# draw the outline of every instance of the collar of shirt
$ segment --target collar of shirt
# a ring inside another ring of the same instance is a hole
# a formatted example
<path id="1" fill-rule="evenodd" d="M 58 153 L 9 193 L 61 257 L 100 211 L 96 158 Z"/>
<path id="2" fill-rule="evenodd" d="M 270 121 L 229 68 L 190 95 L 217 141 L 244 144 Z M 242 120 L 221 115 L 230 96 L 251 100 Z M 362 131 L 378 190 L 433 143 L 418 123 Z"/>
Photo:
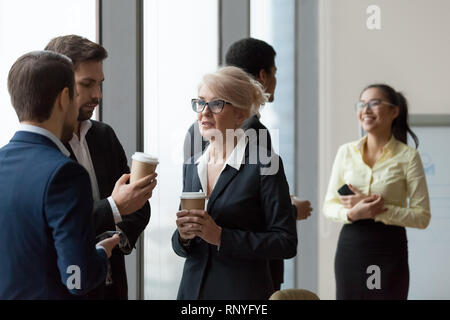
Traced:
<path id="1" fill-rule="evenodd" d="M 219 172 L 219 177 L 226 167 L 228 165 L 239 171 L 241 167 L 245 155 L 245 151 L 248 143 L 248 138 L 244 135 L 238 137 L 238 142 L 230 155 L 227 159 L 220 173 Z M 201 157 L 199 157 L 195 163 L 197 164 L 199 178 L 204 192 L 207 192 L 207 166 L 209 161 L 209 157 L 210 145 L 209 145 Z M 218 179 L 215 180 L 218 181 Z"/>
<path id="2" fill-rule="evenodd" d="M 92 122 L 90 120 L 86 120 L 80 123 L 80 135 L 79 139 L 75 133 L 74 133 L 70 143 L 76 142 L 81 143 L 85 140 L 86 135 L 92 126 Z"/>
<path id="3" fill-rule="evenodd" d="M 46 137 L 52 141 L 59 148 L 62 153 L 68 157 L 70 157 L 70 153 L 61 141 L 51 132 L 50 131 L 40 127 L 31 125 L 24 124 L 20 124 L 19 131 L 29 132 L 42 135 Z"/>
<path id="4" fill-rule="evenodd" d="M 89 130 L 92 126 L 92 123 L 89 119 L 80 123 L 80 134 L 79 138 L 75 133 L 69 142 L 75 157 L 78 163 L 82 165 L 88 172 L 90 177 L 93 197 L 94 200 L 100 200 L 100 194 L 97 179 L 88 144 L 86 139 L 86 135 Z M 111 205 L 112 209 L 114 207 Z"/>
<path id="5" fill-rule="evenodd" d="M 398 142 L 395 138 L 393 134 L 387 144 L 383 147 L 383 155 L 385 154 L 394 152 Z M 354 146 L 355 150 L 361 153 L 362 149 L 364 145 L 367 141 L 368 136 L 367 135 L 365 136 L 356 142 Z"/>

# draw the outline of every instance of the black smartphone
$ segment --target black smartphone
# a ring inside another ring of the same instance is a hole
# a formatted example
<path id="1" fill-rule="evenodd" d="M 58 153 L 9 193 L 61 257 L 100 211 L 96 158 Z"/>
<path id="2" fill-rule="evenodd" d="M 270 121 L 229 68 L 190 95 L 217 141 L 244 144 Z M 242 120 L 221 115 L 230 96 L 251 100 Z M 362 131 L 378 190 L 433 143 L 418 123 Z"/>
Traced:
<path id="1" fill-rule="evenodd" d="M 342 196 L 354 195 L 354 192 L 350 190 L 349 186 L 346 184 L 345 184 L 340 188 L 338 189 L 338 193 Z"/>

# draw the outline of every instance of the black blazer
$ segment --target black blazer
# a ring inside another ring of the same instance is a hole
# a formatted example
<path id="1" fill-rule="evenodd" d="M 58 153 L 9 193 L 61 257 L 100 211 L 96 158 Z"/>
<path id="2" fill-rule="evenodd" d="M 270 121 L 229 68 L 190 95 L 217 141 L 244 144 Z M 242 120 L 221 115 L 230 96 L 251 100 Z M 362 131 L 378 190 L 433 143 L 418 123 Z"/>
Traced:
<path id="1" fill-rule="evenodd" d="M 93 215 L 96 237 L 106 231 L 115 231 L 116 227 L 111 207 L 107 199 L 111 194 L 118 179 L 124 174 L 130 172 L 124 150 L 114 131 L 109 125 L 99 122 L 91 120 L 92 126 L 86 135 L 86 139 L 96 175 L 101 201 L 94 201 Z M 109 288 L 108 297 L 116 299 L 128 299 L 128 294 L 127 279 L 126 275 L 124 255 L 120 250 L 115 248 L 110 259 L 113 285 Z M 143 207 L 135 213 L 121 218 L 124 220 L 117 225 L 126 235 L 131 246 L 134 247 L 140 235 L 144 230 L 149 222 L 150 216 L 150 206 L 148 202 Z M 105 292 L 105 285 L 104 284 L 89 294 L 88 299 L 103 299 Z M 74 154 L 68 143 L 66 146 L 71 153 L 71 157 L 76 161 Z"/>
<path id="2" fill-rule="evenodd" d="M 189 129 L 186 135 L 184 146 L 184 155 L 185 163 L 195 163 L 196 160 L 207 147 L 210 142 L 203 140 L 199 131 L 198 123 L 196 120 Z M 255 115 L 246 120 L 246 121 L 242 127 L 244 130 L 251 129 L 256 130 L 258 142 L 262 139 L 259 130 L 267 130 L 267 141 L 261 141 L 263 145 L 267 147 L 268 150 L 272 150 L 271 136 L 268 130 L 259 120 L 258 116 Z M 269 262 L 275 290 L 279 289 L 284 281 L 284 260 L 276 259 Z M 297 212 L 296 207 L 292 205 L 293 216 L 297 217 Z M 194 148 L 196 143 L 198 144 L 197 149 L 201 146 L 201 153 L 200 153 Z"/>
<path id="3" fill-rule="evenodd" d="M 262 163 L 249 164 L 249 147 L 247 146 L 244 163 L 239 171 L 228 165 L 220 176 L 208 202 L 207 211 L 222 229 L 221 248 L 209 244 L 199 238 L 193 239 L 187 248 L 180 244 L 178 231 L 173 232 L 172 245 L 175 252 L 186 259 L 177 299 L 252 299 L 261 300 L 268 299 L 274 290 L 268 259 L 286 259 L 296 256 L 297 244 L 296 221 L 293 215 L 289 191 L 281 159 L 276 155 L 280 168 L 275 175 L 261 175 Z M 184 164 L 183 192 L 199 191 L 201 187 L 196 164 Z"/>

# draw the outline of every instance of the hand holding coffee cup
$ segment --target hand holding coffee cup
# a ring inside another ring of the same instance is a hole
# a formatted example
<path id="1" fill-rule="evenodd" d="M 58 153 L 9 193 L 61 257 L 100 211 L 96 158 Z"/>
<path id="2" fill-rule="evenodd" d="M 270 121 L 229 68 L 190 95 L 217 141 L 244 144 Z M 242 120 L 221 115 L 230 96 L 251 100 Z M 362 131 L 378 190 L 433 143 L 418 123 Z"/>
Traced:
<path id="1" fill-rule="evenodd" d="M 184 210 L 177 213 L 177 226 L 181 242 L 185 244 L 187 242 L 197 236 L 199 237 L 208 243 L 218 246 L 220 246 L 221 239 L 222 229 L 206 211 L 202 210 L 194 209 L 189 210 Z"/>
<path id="2" fill-rule="evenodd" d="M 201 191 L 197 192 L 183 192 L 180 198 L 181 200 L 181 209 L 183 210 L 177 213 L 177 226 L 181 240 L 186 241 L 195 238 L 195 232 L 198 232 L 201 228 L 199 224 L 194 221 L 190 223 L 186 223 L 190 218 L 190 210 L 205 210 L 206 194 Z"/>
<path id="3" fill-rule="evenodd" d="M 120 215 L 124 216 L 135 213 L 138 210 L 142 208 L 151 197 L 153 191 L 157 184 L 157 174 L 154 173 L 128 185 L 127 183 L 130 178 L 130 174 L 125 174 L 117 181 L 114 189 L 111 195 L 119 211 Z"/>
<path id="4" fill-rule="evenodd" d="M 200 231 L 201 226 L 197 223 L 193 222 L 189 223 L 186 222 L 190 219 L 189 210 L 182 210 L 176 214 L 177 216 L 176 222 L 178 231 L 179 233 L 180 240 L 184 243 L 185 243 L 192 239 L 196 237 L 196 232 Z"/>

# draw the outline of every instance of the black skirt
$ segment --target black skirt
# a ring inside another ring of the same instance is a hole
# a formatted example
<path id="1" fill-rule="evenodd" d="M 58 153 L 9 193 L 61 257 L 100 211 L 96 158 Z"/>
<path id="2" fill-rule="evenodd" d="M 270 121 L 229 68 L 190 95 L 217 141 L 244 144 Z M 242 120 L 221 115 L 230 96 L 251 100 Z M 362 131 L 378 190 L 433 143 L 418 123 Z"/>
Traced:
<path id="1" fill-rule="evenodd" d="M 336 299 L 341 300 L 358 299 L 363 300 L 378 299 L 399 300 L 407 300 L 409 281 L 408 253 L 406 231 L 404 227 L 390 226 L 371 220 L 361 220 L 351 224 L 344 225 L 340 234 L 335 259 Z"/>

